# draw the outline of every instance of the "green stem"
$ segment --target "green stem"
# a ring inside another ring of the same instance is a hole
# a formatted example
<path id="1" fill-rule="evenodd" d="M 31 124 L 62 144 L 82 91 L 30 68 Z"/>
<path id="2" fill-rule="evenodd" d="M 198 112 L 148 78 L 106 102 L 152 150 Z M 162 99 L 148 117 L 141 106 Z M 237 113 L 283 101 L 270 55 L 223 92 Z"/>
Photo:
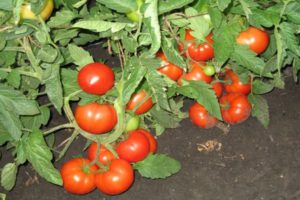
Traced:
<path id="1" fill-rule="evenodd" d="M 23 43 L 20 39 L 19 42 L 24 49 L 27 56 L 31 65 L 33 68 L 35 72 L 40 72 L 41 70 L 38 65 L 39 62 L 38 61 L 33 53 L 33 52 L 27 37 L 24 37 L 23 39 Z"/>
<path id="2" fill-rule="evenodd" d="M 62 151 L 60 153 L 57 159 L 55 160 L 57 161 L 61 159 L 65 154 L 68 149 L 72 143 L 78 135 L 79 134 L 78 130 L 74 130 L 74 131 L 70 137 L 67 143 L 64 147 Z"/>
<path id="3" fill-rule="evenodd" d="M 6 47 L 2 50 L 7 51 L 16 51 L 24 53 L 26 53 L 24 49 L 25 48 L 19 47 Z"/>
<path id="4" fill-rule="evenodd" d="M 62 129 L 70 128 L 74 128 L 72 123 L 68 123 L 66 124 L 62 124 L 52 128 L 44 132 L 43 135 L 45 136 L 52 133 Z"/>
<path id="5" fill-rule="evenodd" d="M 9 73 L 13 71 L 14 70 L 18 72 L 18 73 L 22 75 L 31 77 L 36 78 L 40 80 L 41 80 L 41 78 L 38 73 L 34 72 L 32 72 L 20 70 L 18 68 L 14 69 L 8 68 L 0 68 L 0 72 L 1 71 Z"/>

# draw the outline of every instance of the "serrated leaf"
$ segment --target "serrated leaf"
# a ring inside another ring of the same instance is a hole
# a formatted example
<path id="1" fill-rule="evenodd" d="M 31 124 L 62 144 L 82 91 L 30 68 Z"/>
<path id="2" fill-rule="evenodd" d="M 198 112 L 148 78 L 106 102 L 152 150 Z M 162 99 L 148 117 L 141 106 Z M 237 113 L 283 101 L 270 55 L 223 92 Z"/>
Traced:
<path id="1" fill-rule="evenodd" d="M 37 55 L 37 58 L 45 62 L 49 63 L 53 63 L 56 59 L 58 56 L 58 50 L 49 45 L 47 45 L 43 46 L 40 50 L 39 48 Z"/>
<path id="2" fill-rule="evenodd" d="M 280 29 L 282 37 L 283 41 L 284 39 L 285 44 L 289 50 L 296 54 L 299 58 L 300 55 L 299 40 L 297 36 L 296 35 L 296 26 L 294 26 L 291 24 L 284 22 L 280 24 Z"/>
<path id="3" fill-rule="evenodd" d="M 5 106 L 0 102 L 0 111 L 1 109 L 0 116 L 0 123 L 1 125 L 4 129 L 4 131 L 7 131 L 14 140 L 18 140 L 20 139 L 22 134 L 21 129 L 22 129 L 22 125 L 19 119 L 19 116 L 9 110 L 7 110 Z"/>
<path id="4" fill-rule="evenodd" d="M 184 85 L 178 88 L 178 93 L 179 93 L 185 96 L 193 99 L 197 101 L 197 102 L 205 107 L 209 113 L 219 119 L 222 119 L 221 114 L 220 108 L 217 97 L 216 98 L 215 93 L 211 85 L 204 83 L 206 82 L 198 81 L 185 81 L 183 80 Z"/>
<path id="5" fill-rule="evenodd" d="M 30 100 L 26 98 L 26 96 L 21 93 L 21 92 L 17 90 L 13 90 L 12 88 L 2 85 L 1 87 L 0 85 L 0 104 L 4 105 L 4 106 L 8 111 L 16 113 L 18 115 L 33 115 L 39 113 L 39 110 L 37 104 L 34 100 Z"/>
<path id="6" fill-rule="evenodd" d="M 286 14 L 289 20 L 294 23 L 296 24 L 300 24 L 300 3 L 296 1 L 292 2 L 292 0 L 287 6 L 286 10 Z"/>
<path id="7" fill-rule="evenodd" d="M 252 105 L 252 116 L 257 118 L 264 127 L 267 128 L 269 124 L 270 120 L 269 113 L 269 107 L 267 101 L 260 95 L 256 95 L 250 94 L 248 97 L 249 100 Z"/>
<path id="8" fill-rule="evenodd" d="M 184 27 L 188 25 L 189 23 L 188 19 L 187 19 L 183 16 L 179 15 L 178 13 L 175 13 L 168 16 L 168 21 L 169 21 L 173 24 L 179 27 Z"/>
<path id="9" fill-rule="evenodd" d="M 50 101 L 54 104 L 54 106 L 59 113 L 61 113 L 61 109 L 63 105 L 63 95 L 61 79 L 60 74 L 60 66 L 58 65 L 52 65 L 52 67 L 47 69 L 48 70 L 50 70 L 50 76 L 46 79 L 45 80 L 45 84 L 46 88 L 45 90 L 48 96 Z"/>
<path id="10" fill-rule="evenodd" d="M 49 21 L 48 24 L 50 26 L 60 26 L 70 24 L 72 20 L 76 18 L 78 14 L 73 11 L 65 9 L 65 10 L 60 11 L 55 13 L 55 16 L 52 16 Z"/>
<path id="11" fill-rule="evenodd" d="M 134 168 L 144 177 L 154 179 L 162 179 L 170 176 L 176 173 L 181 169 L 181 165 L 178 161 L 163 154 L 149 154 L 147 158 L 142 161 L 139 162 L 134 164 Z"/>
<path id="12" fill-rule="evenodd" d="M 61 185 L 62 185 L 62 180 L 59 171 L 55 169 L 51 161 L 53 156 L 43 137 L 41 132 L 37 130 L 34 130 L 29 136 L 26 140 L 25 146 L 26 152 L 26 156 L 28 160 L 32 165 L 39 175 L 46 179 L 48 181 L 54 184 Z"/>
<path id="13" fill-rule="evenodd" d="M 261 80 L 254 80 L 252 84 L 252 92 L 255 94 L 264 94 L 269 92 L 273 90 L 274 89 L 274 85 L 270 83 L 265 82 Z"/>
<path id="14" fill-rule="evenodd" d="M 87 64 L 92 63 L 94 62 L 93 57 L 86 51 L 84 49 L 73 44 L 69 44 L 71 45 L 68 45 L 68 49 L 70 53 L 70 55 L 73 59 L 75 64 L 80 67 L 78 69 L 78 70 L 80 69 Z"/>
<path id="15" fill-rule="evenodd" d="M 155 119 L 157 123 L 159 123 L 162 127 L 167 128 L 176 128 L 180 126 L 179 122 L 182 120 L 172 113 L 161 109 L 157 106 L 153 106 L 155 107 L 150 110 L 150 112 L 151 116 Z"/>
<path id="16" fill-rule="evenodd" d="M 50 109 L 47 107 L 40 107 L 40 113 L 36 115 L 31 116 L 27 116 L 21 117 L 22 124 L 27 128 L 32 130 L 33 129 L 37 129 L 41 127 L 42 125 L 46 125 L 48 122 L 50 118 Z"/>
<path id="17" fill-rule="evenodd" d="M 269 27 L 273 26 L 272 20 L 270 20 L 270 17 L 269 12 L 265 11 L 267 10 L 256 9 L 252 9 L 252 13 L 249 20 L 251 24 L 257 27 L 261 26 L 265 27 Z"/>
<path id="18" fill-rule="evenodd" d="M 77 22 L 72 26 L 75 28 L 80 28 L 90 30 L 96 32 L 104 32 L 109 30 L 113 33 L 115 33 L 122 30 L 123 29 L 128 25 L 129 25 L 128 23 L 116 22 L 111 22 L 100 20 L 83 20 L 78 22 Z"/>
<path id="19" fill-rule="evenodd" d="M 14 187 L 16 180 L 16 178 L 18 167 L 15 163 L 7 163 L 3 168 L 1 172 L 1 186 L 5 189 L 9 191 Z"/>
<path id="20" fill-rule="evenodd" d="M 156 69 L 150 69 L 146 75 L 147 82 L 153 94 L 152 98 L 156 100 L 154 101 L 162 108 L 166 110 L 170 110 L 170 106 L 167 97 L 166 89 L 167 85 L 164 80 L 162 75 L 158 73 Z"/>
<path id="21" fill-rule="evenodd" d="M 77 79 L 78 71 L 73 70 L 69 69 L 65 69 L 63 68 L 61 72 L 61 73 L 63 88 L 64 95 L 65 97 L 79 90 L 80 90 L 80 88 L 78 84 Z M 74 100 L 73 98 L 72 100 Z"/>
<path id="22" fill-rule="evenodd" d="M 192 0 L 166 0 L 162 1 L 159 1 L 158 7 L 159 15 L 169 12 L 176 9 L 184 7 L 184 6 L 189 4 L 194 1 Z"/>
<path id="23" fill-rule="evenodd" d="M 137 10 L 138 5 L 137 5 L 136 1 L 128 0 L 121 0 L 123 1 L 117 0 L 98 0 L 96 1 L 104 5 L 109 8 L 118 11 L 116 12 L 124 13 L 128 13 L 132 11 Z"/>
<path id="24" fill-rule="evenodd" d="M 144 52 L 145 57 L 153 57 L 160 48 L 161 46 L 161 32 L 159 23 L 158 18 L 158 11 L 157 7 L 158 3 L 158 0 L 147 0 L 145 1 L 144 12 L 144 23 L 148 30 L 149 30 L 152 42 L 151 47 L 145 54 Z"/>
<path id="25" fill-rule="evenodd" d="M 219 9 L 222 11 L 223 11 L 228 7 L 232 0 L 217 0 L 217 4 Z"/>
<path id="26" fill-rule="evenodd" d="M 210 26 L 209 21 L 204 18 L 206 17 L 202 15 L 198 16 L 199 14 L 197 10 L 191 7 L 187 7 L 189 8 L 185 9 L 185 13 L 187 17 L 191 17 L 189 19 L 189 28 L 193 29 L 192 30 L 191 35 L 193 35 L 193 36 L 201 41 L 205 41 L 205 37 L 210 33 Z M 195 17 L 196 16 L 198 17 Z"/>
<path id="27" fill-rule="evenodd" d="M 172 63 L 183 68 L 186 68 L 186 64 L 184 60 L 180 54 L 175 48 L 171 40 L 172 39 L 166 38 L 168 37 L 163 37 L 162 48 L 163 51 L 165 56 L 166 56 L 167 60 Z"/>
<path id="28" fill-rule="evenodd" d="M 234 53 L 232 55 L 232 59 L 238 63 L 240 65 L 246 68 L 254 73 L 259 75 L 263 75 L 264 68 L 265 64 L 263 60 L 261 58 L 257 57 L 255 53 L 253 51 L 249 50 L 249 47 L 242 45 L 236 45 L 234 49 Z"/>

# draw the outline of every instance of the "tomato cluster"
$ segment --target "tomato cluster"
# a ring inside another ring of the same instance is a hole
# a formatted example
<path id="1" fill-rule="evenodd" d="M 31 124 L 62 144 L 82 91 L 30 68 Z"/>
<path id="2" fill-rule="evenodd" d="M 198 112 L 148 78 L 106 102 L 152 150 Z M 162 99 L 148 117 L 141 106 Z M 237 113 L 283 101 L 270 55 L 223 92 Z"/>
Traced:
<path id="1" fill-rule="evenodd" d="M 110 195 L 116 195 L 128 190 L 134 181 L 134 171 L 131 164 L 141 161 L 147 157 L 150 153 L 152 154 L 156 153 L 157 147 L 157 142 L 155 138 L 149 131 L 139 128 L 139 115 L 147 112 L 153 105 L 152 99 L 146 90 L 141 90 L 133 94 L 126 107 L 128 119 L 125 120 L 127 124 L 122 136 L 122 140 L 118 139 L 107 147 L 103 144 L 93 142 L 89 147 L 87 153 L 87 158 L 78 158 L 67 161 L 61 168 L 61 174 L 65 190 L 71 193 L 82 195 L 91 192 L 96 188 L 103 193 Z M 81 129 L 89 134 L 104 134 L 113 130 L 118 122 L 118 115 L 113 105 L 108 103 L 101 103 L 94 102 L 83 105 L 78 105 L 75 110 L 74 116 L 77 124 Z M 112 89 L 114 85 L 114 72 L 110 67 L 102 63 L 90 63 L 80 69 L 77 78 L 78 85 L 86 93 L 98 95 L 104 95 Z"/>

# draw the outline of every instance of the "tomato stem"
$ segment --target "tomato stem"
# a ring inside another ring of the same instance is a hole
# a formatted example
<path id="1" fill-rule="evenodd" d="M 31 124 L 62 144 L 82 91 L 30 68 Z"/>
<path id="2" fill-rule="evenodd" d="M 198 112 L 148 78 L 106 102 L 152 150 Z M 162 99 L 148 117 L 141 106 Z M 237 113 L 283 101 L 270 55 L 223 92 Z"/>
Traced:
<path id="1" fill-rule="evenodd" d="M 45 136 L 52 133 L 62 129 L 70 128 L 74 128 L 73 124 L 71 123 L 65 123 L 67 124 L 62 124 L 54 127 L 44 132 L 43 135 Z"/>
<path id="2" fill-rule="evenodd" d="M 58 158 L 55 160 L 57 161 L 61 159 L 65 154 L 68 149 L 78 135 L 79 134 L 78 130 L 75 129 L 72 134 L 69 138 L 68 142 L 66 144 L 63 149 L 59 154 Z"/>

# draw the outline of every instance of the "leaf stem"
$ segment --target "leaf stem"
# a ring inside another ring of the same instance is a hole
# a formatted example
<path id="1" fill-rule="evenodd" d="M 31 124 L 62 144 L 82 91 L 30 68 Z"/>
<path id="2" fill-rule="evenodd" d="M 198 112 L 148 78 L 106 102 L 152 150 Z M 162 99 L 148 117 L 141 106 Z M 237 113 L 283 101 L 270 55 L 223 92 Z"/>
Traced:
<path id="1" fill-rule="evenodd" d="M 33 68 L 35 72 L 40 72 L 41 70 L 38 65 L 38 61 L 33 53 L 32 49 L 31 48 L 30 44 L 27 37 L 24 37 L 23 40 L 24 41 L 18 40 L 22 47 L 23 47 L 31 65 Z"/>
<path id="2" fill-rule="evenodd" d="M 62 124 L 54 127 L 44 132 L 43 135 L 45 136 L 52 133 L 62 129 L 70 128 L 74 128 L 73 124 L 71 123 L 65 123 L 67 124 Z"/>
<path id="3" fill-rule="evenodd" d="M 77 136 L 78 136 L 79 132 L 79 131 L 75 129 L 70 137 L 68 141 L 61 152 L 59 154 L 58 158 L 55 160 L 57 161 L 61 159 L 65 154 L 68 149 Z"/>

